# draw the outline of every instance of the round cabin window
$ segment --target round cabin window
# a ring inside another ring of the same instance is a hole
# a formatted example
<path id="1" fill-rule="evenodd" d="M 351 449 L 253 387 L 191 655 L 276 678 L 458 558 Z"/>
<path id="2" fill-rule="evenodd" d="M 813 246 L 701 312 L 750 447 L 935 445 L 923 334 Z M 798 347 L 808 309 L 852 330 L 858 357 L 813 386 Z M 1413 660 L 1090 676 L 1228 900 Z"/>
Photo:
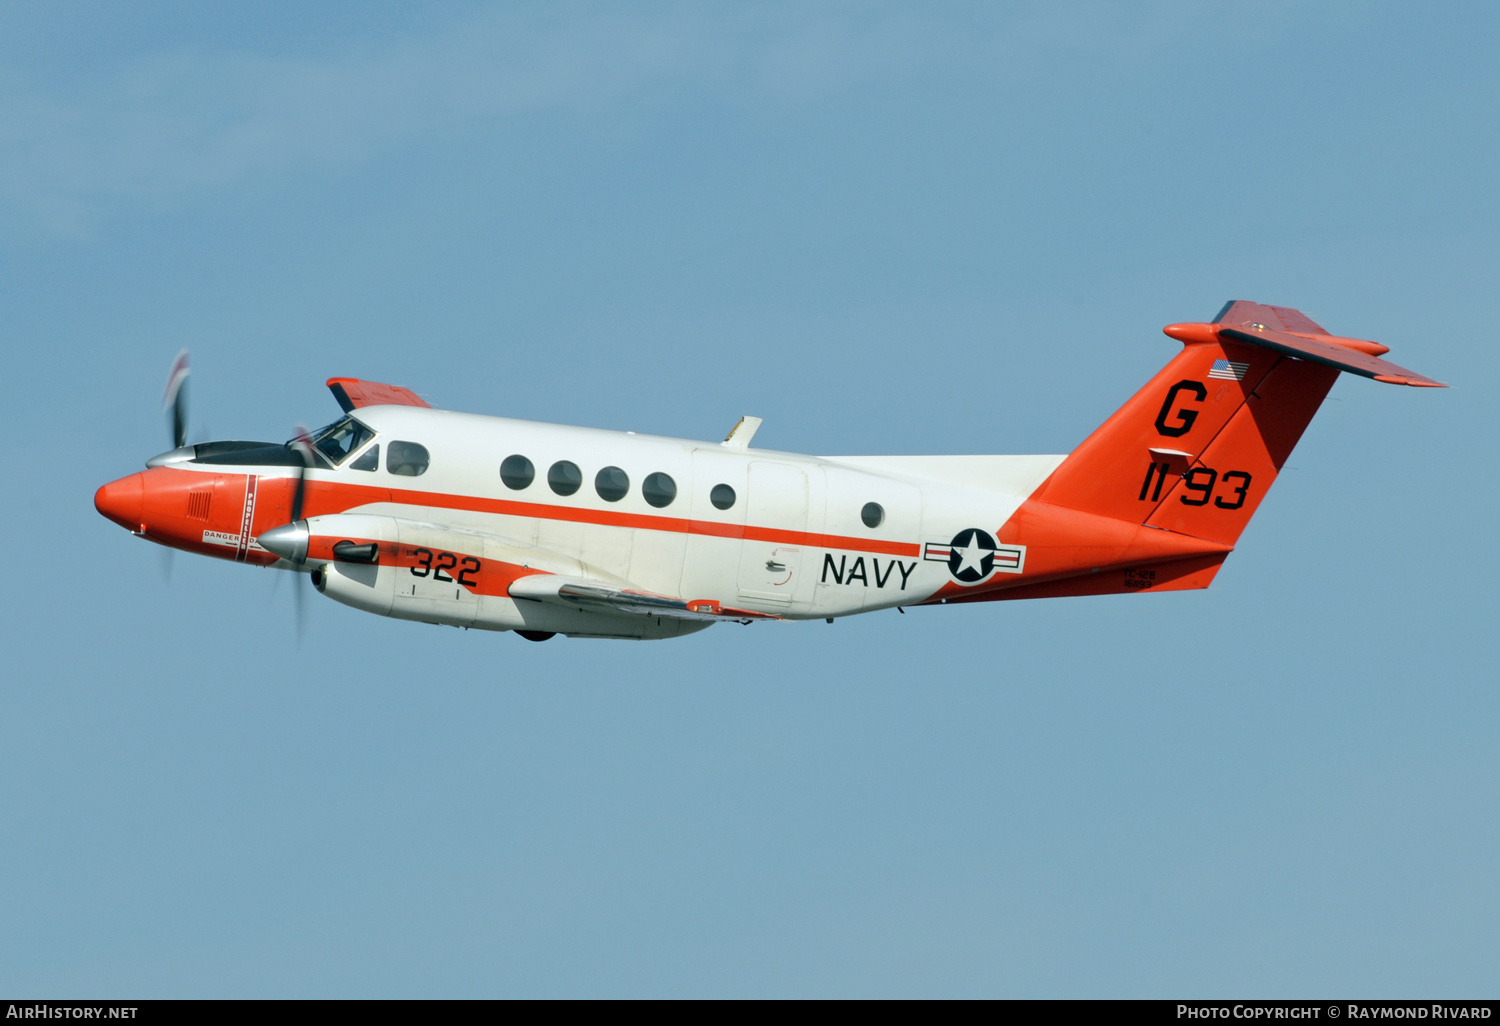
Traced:
<path id="1" fill-rule="evenodd" d="M 727 510 L 733 506 L 736 500 L 735 490 L 729 485 L 720 483 L 712 488 L 710 495 L 710 501 L 717 509 Z"/>
<path id="2" fill-rule="evenodd" d="M 582 483 L 582 477 L 581 472 L 577 465 L 569 461 L 561 460 L 551 466 L 548 473 L 548 485 L 557 494 L 561 496 L 570 496 L 578 491 Z"/>
<path id="3" fill-rule="evenodd" d="M 677 491 L 676 483 L 671 476 L 660 472 L 656 472 L 647 476 L 642 483 L 642 495 L 651 506 L 658 508 L 663 508 L 669 505 L 674 501 Z"/>
<path id="4" fill-rule="evenodd" d="M 617 502 L 627 494 L 629 487 L 629 477 L 620 467 L 608 466 L 601 469 L 596 475 L 595 486 L 597 494 L 607 502 Z"/>
<path id="5" fill-rule="evenodd" d="M 535 470 L 531 461 L 524 456 L 518 454 L 507 457 L 500 466 L 500 475 L 503 483 L 512 490 L 520 490 L 529 487 L 535 476 Z"/>
<path id="6" fill-rule="evenodd" d="M 884 510 L 880 504 L 873 502 L 867 502 L 861 510 L 861 518 L 865 526 L 872 529 L 877 528 L 884 520 Z"/>

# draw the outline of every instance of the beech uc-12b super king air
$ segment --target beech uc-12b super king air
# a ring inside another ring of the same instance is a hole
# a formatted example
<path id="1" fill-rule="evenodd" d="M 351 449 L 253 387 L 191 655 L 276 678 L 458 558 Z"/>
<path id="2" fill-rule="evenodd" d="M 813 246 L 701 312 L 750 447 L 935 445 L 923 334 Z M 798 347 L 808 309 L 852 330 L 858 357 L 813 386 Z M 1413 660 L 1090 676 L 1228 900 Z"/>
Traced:
<path id="1" fill-rule="evenodd" d="M 1173 324 L 1163 330 L 1184 349 L 1070 455 L 814 456 L 751 448 L 759 419 L 745 416 L 719 444 L 436 410 L 406 388 L 346 378 L 327 382 L 346 416 L 286 443 L 223 441 L 186 445 L 186 355 L 174 365 L 166 396 L 176 448 L 150 459 L 145 470 L 100 487 L 94 501 L 101 514 L 154 543 L 221 558 L 309 574 L 318 592 L 358 610 L 435 624 L 513 631 L 532 641 L 555 636 L 654 639 L 693 633 L 720 621 L 829 619 L 894 607 L 1014 599 L 1202 589 L 1210 584 L 1341 370 L 1392 384 L 1443 386 L 1382 359 L 1385 345 L 1331 335 L 1297 310 L 1236 300 L 1211 323 Z"/>

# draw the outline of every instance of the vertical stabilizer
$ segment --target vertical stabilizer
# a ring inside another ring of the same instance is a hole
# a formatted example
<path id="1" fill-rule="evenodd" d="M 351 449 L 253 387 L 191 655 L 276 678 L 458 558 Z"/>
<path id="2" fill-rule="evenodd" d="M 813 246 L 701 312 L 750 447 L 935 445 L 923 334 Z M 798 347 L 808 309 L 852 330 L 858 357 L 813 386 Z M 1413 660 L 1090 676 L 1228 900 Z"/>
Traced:
<path id="1" fill-rule="evenodd" d="M 1133 397 L 1092 434 L 1059 467 L 1032 498 L 1037 501 L 1141 524 L 1171 495 L 1177 480 L 1201 463 L 1206 450 L 1244 408 L 1251 395 L 1264 385 L 1276 388 L 1283 378 L 1271 379 L 1272 369 L 1285 360 L 1279 354 L 1247 344 L 1217 341 L 1191 342 Z M 1298 436 L 1306 423 L 1304 419 L 1296 430 Z"/>
<path id="2" fill-rule="evenodd" d="M 1333 336 L 1298 310 L 1237 301 L 1228 303 L 1214 322 L 1170 325 L 1164 331 L 1185 344 L 1181 352 L 1071 453 L 1000 529 L 997 540 L 1027 549 L 1025 572 L 980 588 L 949 587 L 939 594 L 946 602 L 1206 587 L 1248 523 L 1342 370 L 1394 384 L 1438 386 L 1436 382 L 1381 359 L 1387 347 L 1371 341 Z"/>

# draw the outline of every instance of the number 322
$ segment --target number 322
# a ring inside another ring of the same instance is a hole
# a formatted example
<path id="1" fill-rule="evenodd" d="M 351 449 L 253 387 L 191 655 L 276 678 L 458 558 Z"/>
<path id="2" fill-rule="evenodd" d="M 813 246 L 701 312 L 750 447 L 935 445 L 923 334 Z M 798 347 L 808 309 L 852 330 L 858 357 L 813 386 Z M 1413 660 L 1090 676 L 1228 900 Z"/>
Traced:
<path id="1" fill-rule="evenodd" d="M 443 551 L 435 553 L 427 548 L 415 548 L 414 554 L 420 562 L 410 568 L 413 576 L 425 578 L 431 574 L 435 581 L 455 583 L 471 587 L 478 583 L 471 577 L 481 569 L 481 563 L 477 558 L 470 556 L 457 557 L 454 553 Z M 450 571 L 458 569 L 457 577 L 449 577 L 445 571 Z"/>

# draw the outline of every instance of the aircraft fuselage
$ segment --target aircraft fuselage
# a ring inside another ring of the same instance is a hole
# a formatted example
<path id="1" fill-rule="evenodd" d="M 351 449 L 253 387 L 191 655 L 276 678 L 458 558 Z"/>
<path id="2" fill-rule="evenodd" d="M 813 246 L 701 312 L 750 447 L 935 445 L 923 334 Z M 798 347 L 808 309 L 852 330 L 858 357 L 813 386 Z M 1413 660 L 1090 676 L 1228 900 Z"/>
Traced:
<path id="1" fill-rule="evenodd" d="M 816 457 L 736 446 L 402 406 L 357 409 L 352 416 L 373 434 L 336 465 L 308 468 L 303 513 L 310 525 L 341 514 L 386 519 L 391 534 L 421 535 L 436 562 L 454 554 L 454 567 L 389 567 L 390 590 L 452 594 L 452 609 L 428 600 L 391 614 L 458 625 L 509 629 L 536 625 L 547 617 L 521 616 L 513 598 L 471 586 L 484 571 L 464 573 L 463 557 L 485 562 L 483 538 L 497 551 L 511 542 L 516 559 L 529 548 L 575 562 L 574 573 L 788 619 L 834 618 L 875 609 L 920 604 L 951 583 L 975 586 L 1024 569 L 1023 548 L 990 556 L 998 529 L 1065 457 L 1060 456 Z M 105 487 L 127 497 L 138 486 L 142 504 L 115 517 L 149 540 L 211 556 L 284 569 L 307 570 L 264 549 L 256 538 L 288 520 L 296 467 L 223 464 L 182 458 Z M 972 527 L 982 529 L 978 554 L 961 583 L 951 571 L 948 545 Z M 530 480 L 502 480 L 501 465 L 518 457 L 531 468 Z M 427 454 L 425 466 L 391 460 L 415 445 Z"/>

